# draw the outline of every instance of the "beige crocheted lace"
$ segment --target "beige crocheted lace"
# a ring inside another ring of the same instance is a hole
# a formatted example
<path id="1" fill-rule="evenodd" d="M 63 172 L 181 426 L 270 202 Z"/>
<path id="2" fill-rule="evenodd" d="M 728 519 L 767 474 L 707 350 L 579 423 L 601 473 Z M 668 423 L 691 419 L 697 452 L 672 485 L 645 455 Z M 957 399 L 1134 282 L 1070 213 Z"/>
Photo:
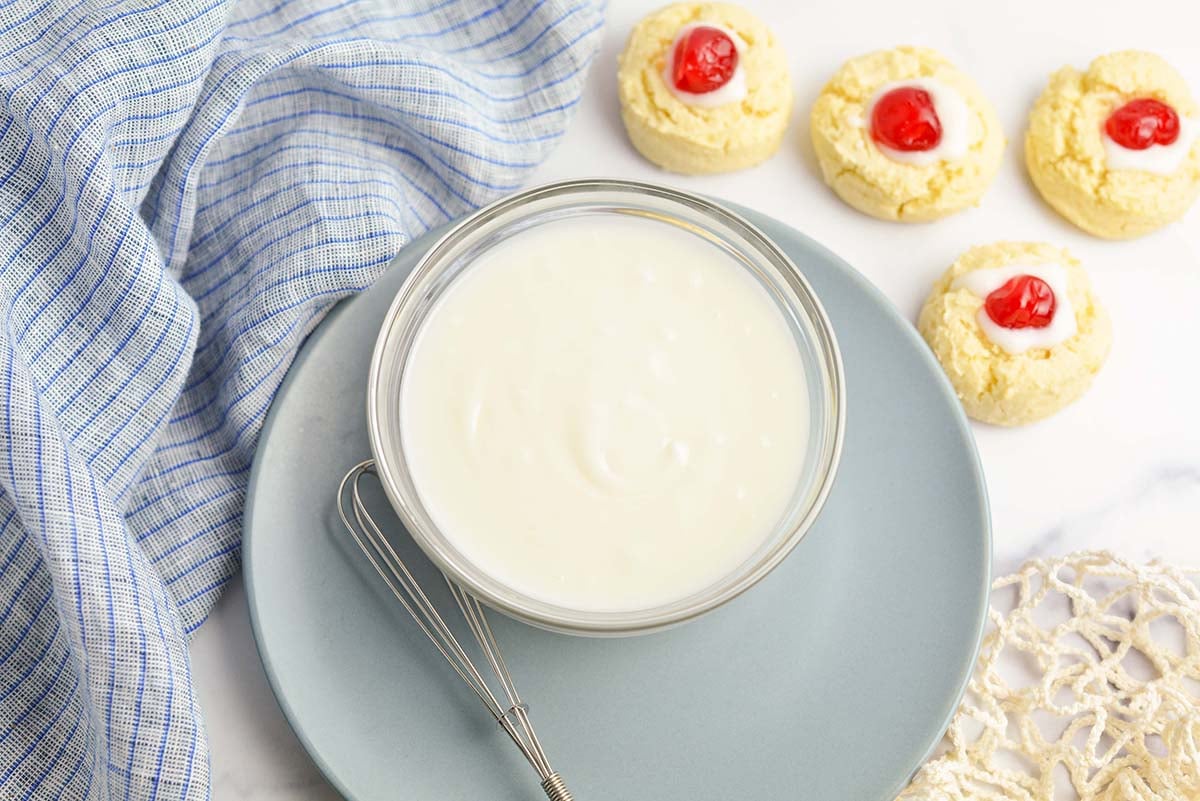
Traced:
<path id="1" fill-rule="evenodd" d="M 1138 566 L 1106 552 L 1088 552 L 1053 560 L 1032 560 L 1017 573 L 994 582 L 989 627 L 972 681 L 948 732 L 941 753 L 920 770 L 899 801 L 1197 801 L 1200 792 L 1200 575 L 1156 563 Z"/>

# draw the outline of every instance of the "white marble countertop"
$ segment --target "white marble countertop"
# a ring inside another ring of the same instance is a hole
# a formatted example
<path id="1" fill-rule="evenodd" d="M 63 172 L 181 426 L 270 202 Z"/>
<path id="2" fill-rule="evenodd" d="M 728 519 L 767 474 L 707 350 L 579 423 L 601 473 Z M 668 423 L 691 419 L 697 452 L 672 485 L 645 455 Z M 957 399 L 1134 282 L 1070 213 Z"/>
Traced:
<path id="1" fill-rule="evenodd" d="M 966 246 L 995 239 L 1038 239 L 1065 245 L 1083 260 L 1113 317 L 1115 340 L 1110 360 L 1086 398 L 1047 422 L 1017 431 L 975 426 L 992 500 L 996 572 L 1008 572 L 1027 557 L 1102 546 L 1132 557 L 1200 565 L 1200 357 L 1200 205 L 1181 223 L 1137 242 L 1111 243 L 1090 238 L 1061 221 L 1043 205 L 1024 175 L 1020 144 L 1027 110 L 1051 71 L 1069 62 L 1081 66 L 1100 52 L 1135 47 L 1157 51 L 1175 63 L 1200 95 L 1200 49 L 1196 45 L 1200 8 L 1195 1 L 1062 0 L 977 4 L 946 0 L 868 0 L 847 13 L 838 2 L 814 6 L 785 0 L 746 0 L 779 34 L 790 54 L 797 103 L 793 123 L 782 151 L 764 166 L 727 176 L 688 179 L 662 173 L 640 159 L 626 142 L 617 111 L 614 62 L 633 20 L 655 4 L 611 0 L 606 38 L 578 116 L 562 144 L 533 182 L 591 175 L 626 177 L 668 183 L 756 207 L 806 232 L 838 253 L 871 279 L 908 316 L 913 318 L 931 282 Z M 843 205 L 822 185 L 808 140 L 806 113 L 824 81 L 843 60 L 861 52 L 900 43 L 926 44 L 938 48 L 977 79 L 996 105 L 1010 140 L 1005 165 L 981 207 L 933 225 L 904 226 L 870 220 Z M 241 581 L 233 584 L 193 643 L 194 670 L 211 740 L 213 793 L 216 800 L 338 799 L 303 751 L 276 707 L 252 641 Z"/>

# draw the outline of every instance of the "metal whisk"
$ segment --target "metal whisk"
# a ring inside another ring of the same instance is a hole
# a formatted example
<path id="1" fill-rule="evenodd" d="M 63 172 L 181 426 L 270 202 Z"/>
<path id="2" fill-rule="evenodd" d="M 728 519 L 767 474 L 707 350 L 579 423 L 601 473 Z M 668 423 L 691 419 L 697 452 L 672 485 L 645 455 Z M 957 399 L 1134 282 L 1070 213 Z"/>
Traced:
<path id="1" fill-rule="evenodd" d="M 364 476 L 376 473 L 374 460 L 367 460 L 353 467 L 342 480 L 338 493 L 338 513 L 344 525 L 381 578 L 450 665 L 473 691 L 501 727 L 510 737 L 537 774 L 542 788 L 550 801 L 574 801 L 560 774 L 553 770 L 530 721 L 528 705 L 521 700 L 481 604 L 447 577 L 443 576 L 456 603 L 502 691 L 506 704 L 501 701 L 383 533 L 364 505 L 360 491 L 360 482 Z"/>

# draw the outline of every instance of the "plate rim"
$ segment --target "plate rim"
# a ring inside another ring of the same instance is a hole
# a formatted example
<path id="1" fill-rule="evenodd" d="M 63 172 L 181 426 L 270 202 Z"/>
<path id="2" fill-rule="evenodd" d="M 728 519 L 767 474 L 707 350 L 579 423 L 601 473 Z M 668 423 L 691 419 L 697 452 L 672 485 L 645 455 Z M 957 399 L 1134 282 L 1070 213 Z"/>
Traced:
<path id="1" fill-rule="evenodd" d="M 911 769 L 891 786 L 885 798 L 895 798 L 909 783 L 938 747 L 958 710 L 974 673 L 984 637 L 991 593 L 994 539 L 990 497 L 980 455 L 970 423 L 942 368 L 913 325 L 880 289 L 849 263 L 816 239 L 775 217 L 736 203 L 705 195 L 709 199 L 743 217 L 760 230 L 774 226 L 797 238 L 838 268 L 841 275 L 870 297 L 886 316 L 899 324 L 907 338 L 938 377 L 937 388 L 951 402 L 953 425 L 969 448 L 971 476 L 979 487 L 979 518 L 982 524 L 983 581 L 975 605 L 974 643 L 968 664 L 953 694 L 954 701 L 931 740 L 925 744 Z M 273 428 L 279 407 L 276 402 L 290 387 L 299 366 L 309 359 L 308 341 L 314 331 L 345 313 L 360 293 L 342 299 L 310 332 L 294 358 L 277 390 L 260 431 L 248 480 L 243 514 L 242 571 L 253 642 L 273 696 L 290 729 L 325 779 L 346 801 L 370 801 L 351 791 L 334 767 L 326 760 L 297 719 L 296 711 L 280 688 L 275 666 L 264 647 L 252 566 L 255 540 L 248 525 L 257 504 L 257 489 L 262 470 L 262 443 Z M 407 258 L 412 247 L 431 248 L 443 235 L 460 221 L 461 217 L 431 229 L 407 244 L 385 267 L 385 275 L 399 259 Z M 775 237 L 763 231 L 773 242 Z"/>

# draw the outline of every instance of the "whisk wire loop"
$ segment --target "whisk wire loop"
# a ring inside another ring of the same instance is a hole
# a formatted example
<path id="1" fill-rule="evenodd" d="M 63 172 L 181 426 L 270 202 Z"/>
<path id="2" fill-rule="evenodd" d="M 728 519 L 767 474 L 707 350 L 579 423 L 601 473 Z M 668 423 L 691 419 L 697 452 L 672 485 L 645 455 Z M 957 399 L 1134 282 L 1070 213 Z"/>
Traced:
<path id="1" fill-rule="evenodd" d="M 492 687 L 364 505 L 360 483 L 366 475 L 376 475 L 375 461 L 367 460 L 354 466 L 343 478 L 338 490 L 337 505 L 339 518 L 377 574 L 460 678 L 467 684 L 533 768 L 549 801 L 574 801 L 562 778 L 551 766 L 529 717 L 529 708 L 519 694 L 481 602 L 443 575 L 450 592 L 496 683 L 502 689 L 502 701 Z"/>

